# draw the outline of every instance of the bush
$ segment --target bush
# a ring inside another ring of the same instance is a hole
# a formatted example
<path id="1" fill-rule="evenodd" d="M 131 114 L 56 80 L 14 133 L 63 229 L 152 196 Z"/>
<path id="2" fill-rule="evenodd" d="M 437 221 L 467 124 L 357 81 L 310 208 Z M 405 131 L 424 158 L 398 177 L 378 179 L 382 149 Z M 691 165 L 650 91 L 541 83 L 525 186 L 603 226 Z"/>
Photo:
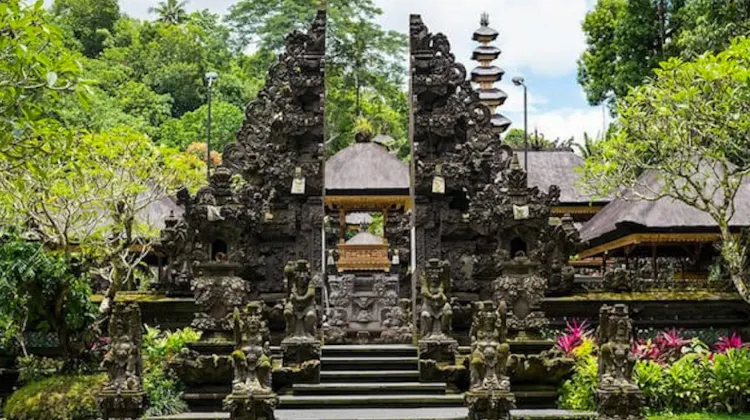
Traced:
<path id="1" fill-rule="evenodd" d="M 171 360 L 178 355 L 188 342 L 198 341 L 200 334 L 190 328 L 186 328 L 172 332 L 163 332 L 156 328 L 146 326 L 146 333 L 143 338 L 142 355 L 144 361 L 143 370 L 144 389 L 149 399 L 149 406 L 145 414 L 149 416 L 160 416 L 177 414 L 187 411 L 187 405 L 183 399 L 182 386 L 174 375 L 170 375 L 168 365 Z"/>
<path id="2" fill-rule="evenodd" d="M 6 403 L 4 413 L 8 420 L 96 420 L 99 416 L 96 395 L 106 381 L 106 375 L 55 376 L 28 384 L 13 393 Z"/>
<path id="3" fill-rule="evenodd" d="M 58 374 L 63 368 L 63 361 L 58 359 L 29 355 L 30 356 L 19 357 L 17 360 L 19 371 L 19 381 L 24 384 L 39 381 L 45 378 Z"/>
<path id="4" fill-rule="evenodd" d="M 650 410 L 658 412 L 664 410 L 664 367 L 655 362 L 648 360 L 636 362 L 633 374 L 635 382 L 641 390 L 646 400 L 646 405 Z"/>
<path id="5" fill-rule="evenodd" d="M 707 363 L 708 369 L 708 396 L 713 408 L 722 411 L 732 412 L 739 411 L 745 411 L 749 408 L 748 403 L 750 396 L 750 352 L 747 348 L 733 349 L 728 350 L 724 353 L 715 354 L 712 360 Z"/>
<path id="6" fill-rule="evenodd" d="M 596 409 L 596 390 L 598 383 L 598 360 L 595 356 L 589 355 L 578 359 L 572 378 L 563 384 L 560 397 L 560 407 L 566 409 L 584 411 L 591 411 Z"/>
<path id="7" fill-rule="evenodd" d="M 699 411 L 705 404 L 707 400 L 706 373 L 705 365 L 703 357 L 695 354 L 687 354 L 672 364 L 665 372 L 663 377 L 664 381 L 662 387 L 664 390 L 663 398 L 665 407 L 671 411 L 676 412 L 690 412 Z"/>

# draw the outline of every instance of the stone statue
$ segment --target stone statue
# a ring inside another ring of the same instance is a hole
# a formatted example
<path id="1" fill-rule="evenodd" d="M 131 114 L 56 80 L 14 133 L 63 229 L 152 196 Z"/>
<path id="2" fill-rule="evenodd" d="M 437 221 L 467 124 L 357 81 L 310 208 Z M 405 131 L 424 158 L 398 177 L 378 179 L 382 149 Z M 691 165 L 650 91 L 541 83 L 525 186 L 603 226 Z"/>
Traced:
<path id="1" fill-rule="evenodd" d="M 613 306 L 605 305 L 600 308 L 600 324 L 598 330 L 598 340 L 600 345 L 598 378 L 599 384 L 597 390 L 599 419 L 604 420 L 640 420 L 645 418 L 642 413 L 644 398 L 633 379 L 632 375 L 636 360 L 632 352 L 632 323 L 628 313 L 628 307 L 622 304 L 618 304 Z"/>
<path id="2" fill-rule="evenodd" d="M 288 298 L 284 307 L 284 316 L 286 321 L 287 333 L 285 340 L 308 340 L 315 339 L 317 323 L 317 315 L 315 305 L 315 282 L 311 280 L 311 275 L 309 263 L 305 260 L 289 262 L 284 268 L 285 279 L 289 293 Z"/>
<path id="3" fill-rule="evenodd" d="M 445 338 L 449 337 L 451 331 L 452 311 L 447 295 L 450 289 L 450 264 L 446 261 L 441 261 L 437 259 L 430 259 L 427 263 L 421 278 L 421 294 L 423 299 L 422 308 L 420 315 L 421 325 L 421 339 L 441 338 Z"/>
<path id="4" fill-rule="evenodd" d="M 456 353 L 458 345 L 457 341 L 451 337 L 452 310 L 449 298 L 450 288 L 450 263 L 436 259 L 431 259 L 427 262 L 421 277 L 421 284 L 422 306 L 420 314 L 421 330 L 419 344 L 419 354 L 420 380 L 424 382 L 454 382 L 460 370 L 465 370 L 463 366 L 456 366 Z"/>
<path id="5" fill-rule="evenodd" d="M 281 341 L 282 357 L 282 367 L 275 372 L 283 387 L 296 383 L 320 383 L 320 369 L 321 343 L 317 336 L 317 316 L 315 300 L 315 282 L 311 277 L 311 270 L 307 260 L 299 260 L 287 263 L 284 270 L 288 292 L 288 297 L 285 303 L 283 312 L 286 323 L 286 337 Z"/>
<path id="6" fill-rule="evenodd" d="M 278 398 L 271 388 L 272 363 L 269 343 L 270 333 L 263 315 L 263 302 L 250 302 L 242 311 L 235 308 L 233 315 L 235 349 L 231 356 L 234 373 L 234 378 L 232 382 L 232 391 L 225 401 L 225 408 L 230 411 L 231 419 L 246 420 L 273 419 L 273 410 L 278 402 Z"/>
<path id="7" fill-rule="evenodd" d="M 505 304 L 502 300 L 497 305 L 493 300 L 475 303 L 475 313 L 471 329 L 472 351 L 470 363 L 470 389 L 465 395 L 465 402 L 469 409 L 469 419 L 510 419 L 510 410 L 515 407 L 515 397 L 510 391 L 510 381 L 506 373 L 506 369 L 510 356 L 510 348 L 507 342 L 507 309 Z"/>
<path id="8" fill-rule="evenodd" d="M 137 304 L 127 304 L 118 301 L 114 307 L 109 326 L 109 334 L 111 341 L 110 348 L 104 357 L 103 364 L 108 374 L 108 380 L 98 397 L 103 419 L 118 418 L 138 418 L 145 407 L 145 393 L 142 386 L 141 370 L 142 364 L 140 351 L 141 343 L 141 317 L 140 310 Z"/>
<path id="9" fill-rule="evenodd" d="M 377 342 L 387 344 L 411 344 L 413 337 L 413 324 L 411 318 L 411 300 L 406 298 L 398 299 L 398 305 L 387 308 L 382 324 L 384 328 Z"/>

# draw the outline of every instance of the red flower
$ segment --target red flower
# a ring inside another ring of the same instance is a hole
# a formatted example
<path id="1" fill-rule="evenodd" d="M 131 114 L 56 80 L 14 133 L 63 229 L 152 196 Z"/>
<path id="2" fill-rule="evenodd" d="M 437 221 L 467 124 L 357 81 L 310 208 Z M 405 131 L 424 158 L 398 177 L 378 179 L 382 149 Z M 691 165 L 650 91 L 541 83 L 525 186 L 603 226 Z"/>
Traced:
<path id="1" fill-rule="evenodd" d="M 724 353 L 731 349 L 738 349 L 743 347 L 742 337 L 735 332 L 728 337 L 725 336 L 720 338 L 720 339 L 714 346 L 715 351 L 719 353 Z"/>

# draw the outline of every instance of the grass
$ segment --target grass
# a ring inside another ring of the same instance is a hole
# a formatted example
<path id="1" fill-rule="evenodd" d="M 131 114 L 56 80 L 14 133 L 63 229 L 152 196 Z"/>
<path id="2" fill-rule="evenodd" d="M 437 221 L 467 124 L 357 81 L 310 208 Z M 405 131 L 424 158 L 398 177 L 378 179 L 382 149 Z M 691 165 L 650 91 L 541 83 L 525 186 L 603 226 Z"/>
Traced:
<path id="1" fill-rule="evenodd" d="M 662 414 L 649 416 L 647 420 L 750 420 L 750 414 L 727 414 L 705 413 L 693 413 L 689 414 Z"/>

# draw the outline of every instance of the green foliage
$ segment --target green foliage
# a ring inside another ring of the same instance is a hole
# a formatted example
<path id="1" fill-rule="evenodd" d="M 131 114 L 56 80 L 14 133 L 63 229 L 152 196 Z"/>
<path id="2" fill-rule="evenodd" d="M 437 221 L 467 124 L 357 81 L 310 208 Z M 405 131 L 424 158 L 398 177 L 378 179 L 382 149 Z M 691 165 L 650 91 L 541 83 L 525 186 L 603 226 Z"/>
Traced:
<path id="1" fill-rule="evenodd" d="M 564 141 L 558 138 L 554 140 L 547 139 L 543 133 L 531 132 L 528 135 L 528 146 L 529 150 L 540 150 L 571 147 L 573 143 L 574 137 Z M 526 145 L 525 133 L 523 129 L 516 128 L 512 128 L 504 135 L 503 142 L 515 150 L 523 150 Z"/>
<path id="2" fill-rule="evenodd" d="M 65 95 L 76 93 L 82 96 L 84 91 L 79 83 L 81 72 L 79 56 L 71 52 L 65 47 L 61 30 L 52 24 L 41 0 L 31 5 L 26 5 L 18 0 L 0 2 L 0 29 L 3 34 L 0 38 L 0 88 L 0 174 L 7 166 L 16 164 L 22 160 L 33 160 L 38 153 L 45 157 L 54 153 L 55 149 L 44 149 L 39 143 L 43 136 L 56 133 L 60 125 L 48 115 L 48 108 Z"/>
<path id="3" fill-rule="evenodd" d="M 636 363 L 633 373 L 633 379 L 639 387 L 643 394 L 646 400 L 646 406 L 652 411 L 659 412 L 664 409 L 664 402 L 663 397 L 665 393 L 664 384 L 664 377 L 665 373 L 663 367 L 655 362 L 649 360 L 645 361 L 640 361 Z"/>
<path id="4" fill-rule="evenodd" d="M 96 57 L 103 51 L 105 41 L 111 34 L 116 22 L 120 17 L 119 5 L 117 0 L 55 0 L 51 10 L 63 27 L 70 31 L 79 44 L 84 55 L 88 57 Z"/>
<path id="5" fill-rule="evenodd" d="M 159 2 L 157 7 L 148 9 L 150 13 L 157 13 L 159 22 L 164 22 L 170 24 L 178 24 L 184 22 L 188 16 L 185 7 L 188 1 L 169 0 Z"/>
<path id="6" fill-rule="evenodd" d="M 45 252 L 42 243 L 26 241 L 17 231 L 3 229 L 0 233 L 0 317 L 4 330 L 0 334 L 19 347 L 25 355 L 25 343 L 23 333 L 28 330 L 47 331 L 55 332 L 64 350 L 69 350 L 70 333 L 83 330 L 93 318 L 94 309 L 89 301 L 90 291 L 87 279 L 73 269 L 69 261 L 62 255 Z"/>
<path id="7" fill-rule="evenodd" d="M 27 356 L 19 357 L 17 361 L 19 372 L 19 381 L 24 384 L 41 380 L 45 378 L 50 377 L 62 371 L 64 362 L 58 359 L 30 355 Z"/>
<path id="8" fill-rule="evenodd" d="M 178 119 L 171 119 L 161 126 L 158 136 L 160 143 L 184 150 L 192 143 L 199 142 L 205 143 L 207 136 L 207 120 L 208 108 L 206 104 L 196 110 L 186 113 Z M 236 140 L 236 135 L 240 129 L 244 120 L 244 111 L 228 102 L 214 101 L 212 105 L 212 131 L 211 150 L 222 151 L 224 146 L 228 143 Z"/>
<path id="9" fill-rule="evenodd" d="M 742 277 L 745 269 L 744 244 L 729 233 L 729 223 L 735 212 L 734 200 L 742 180 L 750 171 L 750 148 L 747 143 L 750 133 L 750 39 L 738 39 L 726 50 L 718 54 L 704 54 L 693 62 L 670 59 L 655 71 L 656 78 L 632 91 L 616 105 L 619 116 L 617 132 L 600 142 L 601 152 L 589 158 L 584 166 L 582 186 L 603 196 L 621 193 L 624 186 L 633 199 L 653 200 L 662 197 L 669 197 L 705 212 L 713 219 L 722 234 L 722 256 L 739 292 L 748 300 L 750 295 Z M 657 191 L 645 185 L 647 180 L 656 180 L 660 186 Z"/>
<path id="10" fill-rule="evenodd" d="M 148 395 L 149 405 L 146 415 L 151 416 L 159 416 L 177 414 L 187 411 L 187 405 L 182 398 L 182 386 L 173 374 L 170 374 L 168 364 L 185 348 L 187 343 L 197 341 L 201 334 L 190 328 L 186 328 L 172 332 L 163 332 L 155 328 L 146 326 L 146 332 L 143 337 L 142 349 L 144 389 Z"/>
<path id="11" fill-rule="evenodd" d="M 564 383 L 561 390 L 559 404 L 561 408 L 580 411 L 595 411 L 596 407 L 596 390 L 598 382 L 598 365 L 596 356 L 588 355 L 577 360 L 574 372 L 572 378 Z"/>
<path id="12" fill-rule="evenodd" d="M 746 348 L 740 349 L 729 349 L 726 353 L 716 354 L 709 364 L 708 378 L 709 400 L 713 407 L 719 411 L 736 412 L 742 412 L 748 410 L 748 401 L 750 397 L 750 350 Z"/>
<path id="13" fill-rule="evenodd" d="M 55 376 L 25 385 L 12 394 L 5 405 L 4 414 L 8 420 L 96 420 L 99 416 L 96 395 L 106 382 L 106 375 L 77 376 Z"/>
<path id="14" fill-rule="evenodd" d="M 706 400 L 706 387 L 704 359 L 702 356 L 695 354 L 687 354 L 673 363 L 664 373 L 663 380 L 661 387 L 664 391 L 662 398 L 664 406 L 674 412 L 686 412 L 697 411 L 701 409 Z"/>

